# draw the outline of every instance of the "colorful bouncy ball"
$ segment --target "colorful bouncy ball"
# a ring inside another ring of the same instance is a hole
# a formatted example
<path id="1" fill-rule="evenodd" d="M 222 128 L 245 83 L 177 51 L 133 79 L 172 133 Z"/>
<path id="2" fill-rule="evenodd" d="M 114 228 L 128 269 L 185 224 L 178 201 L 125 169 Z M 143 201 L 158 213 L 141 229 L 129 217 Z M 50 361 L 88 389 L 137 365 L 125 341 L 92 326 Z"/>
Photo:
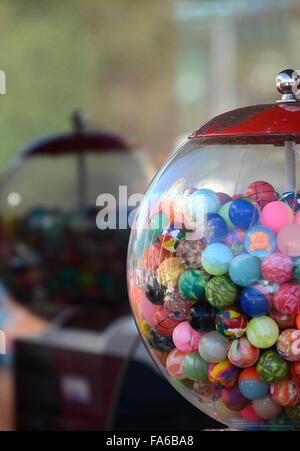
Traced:
<path id="1" fill-rule="evenodd" d="M 231 203 L 229 210 L 229 217 L 232 222 L 235 226 L 243 229 L 251 227 L 257 224 L 259 217 L 259 212 L 257 208 L 254 203 L 250 202 L 247 198 L 238 198 Z"/>
<path id="2" fill-rule="evenodd" d="M 260 379 L 257 373 L 255 366 L 250 367 L 242 370 L 239 376 L 238 386 L 240 391 L 245 398 L 253 400 L 258 399 L 266 395 L 269 391 L 269 384 Z"/>
<path id="3" fill-rule="evenodd" d="M 288 374 L 289 370 L 289 363 L 274 350 L 268 350 L 263 352 L 258 361 L 256 367 L 259 377 L 269 383 L 275 383 L 279 382 L 284 379 L 285 379 Z"/>
<path id="4" fill-rule="evenodd" d="M 275 190 L 273 186 L 269 183 L 264 181 L 255 181 L 250 184 L 247 189 L 245 195 L 248 197 L 250 197 L 256 201 L 257 201 L 261 209 L 270 202 L 274 201 L 277 199 L 277 195 Z"/>
<path id="5" fill-rule="evenodd" d="M 207 246 L 204 250 L 202 254 L 201 262 L 203 267 L 209 274 L 214 275 L 221 275 L 227 273 L 229 268 L 230 263 L 233 258 L 233 255 L 229 247 L 221 243 L 214 243 Z"/>
<path id="6" fill-rule="evenodd" d="M 261 349 L 265 349 L 270 347 L 274 345 L 277 341 L 279 334 L 279 330 L 278 326 L 274 320 L 268 316 L 264 315 L 252 318 L 247 327 L 246 332 L 247 337 L 251 344 Z"/>
<path id="7" fill-rule="evenodd" d="M 233 387 L 236 383 L 238 379 L 239 375 L 239 370 L 231 364 L 229 360 L 227 359 L 217 363 L 211 363 L 208 368 L 208 377 L 209 381 L 218 387 L 222 389 L 227 388 L 227 389 Z"/>
<path id="8" fill-rule="evenodd" d="M 248 315 L 253 317 L 255 316 L 259 316 L 267 314 L 272 306 L 272 295 L 266 287 L 262 285 L 252 285 L 245 288 L 242 292 L 240 296 L 240 305 L 244 313 Z"/>
<path id="9" fill-rule="evenodd" d="M 243 252 L 244 250 L 244 242 L 246 233 L 245 230 L 240 229 L 236 227 L 233 227 L 228 233 L 224 242 L 230 249 L 232 251 L 233 255 L 237 255 Z"/>
<path id="10" fill-rule="evenodd" d="M 232 364 L 239 368 L 246 368 L 251 366 L 255 364 L 259 357 L 259 349 L 255 346 L 250 343 L 246 337 L 241 337 L 243 338 L 236 339 L 231 342 L 228 352 L 228 358 Z"/>
<path id="11" fill-rule="evenodd" d="M 261 213 L 261 224 L 269 228 L 276 234 L 285 226 L 293 223 L 293 219 L 294 217 L 292 209 L 286 204 L 282 202 L 278 201 L 274 201 L 267 204 L 263 209 Z"/>
<path id="12" fill-rule="evenodd" d="M 230 338 L 239 338 L 244 335 L 247 327 L 248 321 L 246 317 L 236 308 L 230 307 L 223 310 L 220 310 L 217 314 L 215 322 L 216 328 L 217 331 L 224 336 Z"/>

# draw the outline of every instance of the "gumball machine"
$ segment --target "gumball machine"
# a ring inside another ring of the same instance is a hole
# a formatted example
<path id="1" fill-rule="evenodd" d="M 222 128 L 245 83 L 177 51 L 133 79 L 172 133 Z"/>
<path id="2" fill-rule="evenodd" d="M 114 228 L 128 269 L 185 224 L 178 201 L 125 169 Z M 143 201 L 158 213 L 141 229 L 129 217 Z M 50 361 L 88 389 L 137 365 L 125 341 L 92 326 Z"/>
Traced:
<path id="1" fill-rule="evenodd" d="M 299 173 L 300 105 L 297 95 L 300 89 L 300 78 L 296 71 L 288 69 L 278 74 L 275 85 L 281 96 L 274 103 L 244 107 L 217 116 L 195 131 L 161 168 L 148 188 L 132 228 L 128 254 L 127 276 L 132 312 L 141 337 L 151 357 L 167 380 L 192 404 L 216 420 L 233 430 L 300 430 L 300 380 L 299 376 L 300 348 L 300 181 Z"/>

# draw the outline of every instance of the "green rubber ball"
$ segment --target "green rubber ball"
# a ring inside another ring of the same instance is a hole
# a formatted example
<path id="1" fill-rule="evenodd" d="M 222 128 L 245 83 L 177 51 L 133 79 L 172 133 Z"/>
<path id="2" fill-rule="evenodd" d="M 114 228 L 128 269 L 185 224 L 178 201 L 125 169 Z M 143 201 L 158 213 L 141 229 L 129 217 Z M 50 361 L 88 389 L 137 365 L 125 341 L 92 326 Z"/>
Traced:
<path id="1" fill-rule="evenodd" d="M 233 305 L 238 295 L 238 289 L 236 285 L 225 275 L 217 276 L 211 278 L 206 285 L 205 290 L 205 296 L 208 301 L 211 305 L 220 309 L 223 309 Z"/>
<path id="2" fill-rule="evenodd" d="M 190 269 L 183 272 L 180 277 L 178 283 L 178 287 L 181 294 L 186 298 L 192 300 L 199 300 L 204 298 L 205 292 L 205 287 L 209 280 L 210 276 L 204 271 L 197 269 Z"/>
<path id="3" fill-rule="evenodd" d="M 185 376 L 189 379 L 194 381 L 203 380 L 208 380 L 208 371 L 209 363 L 203 359 L 200 355 L 198 351 L 187 353 L 184 357 L 182 363 L 182 368 Z"/>
<path id="4" fill-rule="evenodd" d="M 289 366 L 288 362 L 275 351 L 273 350 L 267 350 L 259 358 L 256 366 L 257 372 L 260 378 L 269 383 L 277 383 L 284 379 L 288 375 L 289 371 Z"/>

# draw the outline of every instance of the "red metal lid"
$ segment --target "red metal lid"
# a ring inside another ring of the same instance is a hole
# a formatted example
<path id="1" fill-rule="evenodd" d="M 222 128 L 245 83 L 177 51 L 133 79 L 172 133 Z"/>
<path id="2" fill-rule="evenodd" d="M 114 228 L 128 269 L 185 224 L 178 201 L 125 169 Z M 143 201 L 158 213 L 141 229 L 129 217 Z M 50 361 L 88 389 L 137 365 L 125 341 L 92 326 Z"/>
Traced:
<path id="1" fill-rule="evenodd" d="M 255 105 L 236 109 L 217 116 L 195 131 L 189 138 L 202 138 L 204 143 L 215 144 L 213 143 L 236 144 L 263 144 L 284 145 L 285 140 L 292 140 L 300 144 L 300 101 L 297 100 L 297 96 L 300 92 L 300 72 L 292 69 L 285 69 L 277 75 L 275 84 L 278 91 L 281 95 L 281 99 L 274 104 Z"/>
<path id="2" fill-rule="evenodd" d="M 258 105 L 250 106 L 233 110 L 217 116 L 195 131 L 189 138 L 209 138 L 204 141 L 208 143 L 247 144 L 266 144 L 283 145 L 286 139 L 293 139 L 296 143 L 300 143 L 300 101 L 284 103 Z"/>

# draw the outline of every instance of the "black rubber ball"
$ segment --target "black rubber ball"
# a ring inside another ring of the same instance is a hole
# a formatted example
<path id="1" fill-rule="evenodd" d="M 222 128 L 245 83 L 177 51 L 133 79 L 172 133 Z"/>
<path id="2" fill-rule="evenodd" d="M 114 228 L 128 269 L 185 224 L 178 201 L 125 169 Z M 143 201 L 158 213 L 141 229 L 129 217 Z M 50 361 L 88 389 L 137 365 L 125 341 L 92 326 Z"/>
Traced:
<path id="1" fill-rule="evenodd" d="M 201 333 L 208 332 L 215 329 L 215 320 L 218 310 L 206 302 L 200 301 L 192 305 L 189 312 L 188 317 L 188 321 L 191 327 L 195 330 Z"/>
<path id="2" fill-rule="evenodd" d="M 171 336 L 165 336 L 161 334 L 158 333 L 154 327 L 153 326 L 150 330 L 149 337 L 149 341 L 152 347 L 159 351 L 163 352 L 165 351 L 169 351 L 175 347 L 173 340 Z"/>
<path id="3" fill-rule="evenodd" d="M 155 277 L 151 282 L 147 284 L 145 288 L 145 292 L 146 296 L 150 302 L 156 305 L 163 305 L 166 292 L 166 288 L 159 283 Z"/>

